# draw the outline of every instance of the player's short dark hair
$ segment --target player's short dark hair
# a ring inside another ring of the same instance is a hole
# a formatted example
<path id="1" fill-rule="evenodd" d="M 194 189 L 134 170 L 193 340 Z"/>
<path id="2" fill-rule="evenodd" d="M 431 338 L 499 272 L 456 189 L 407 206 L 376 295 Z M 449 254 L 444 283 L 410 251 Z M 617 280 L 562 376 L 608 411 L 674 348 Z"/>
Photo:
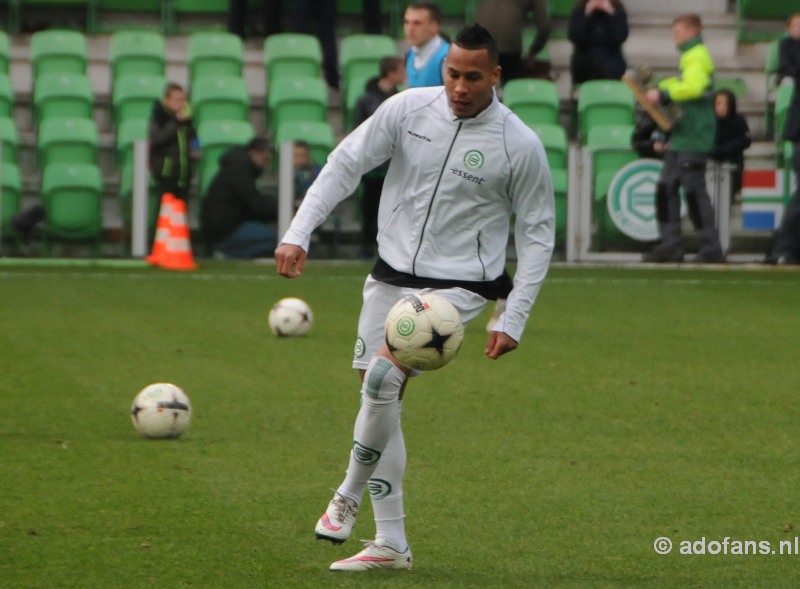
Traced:
<path id="1" fill-rule="evenodd" d="M 164 88 L 163 97 L 166 98 L 173 92 L 176 91 L 185 92 L 184 88 L 180 84 L 173 82 L 168 82 Z"/>
<path id="2" fill-rule="evenodd" d="M 463 49 L 472 50 L 478 50 L 485 49 L 488 53 L 491 62 L 496 65 L 498 62 L 498 47 L 496 41 L 487 29 L 476 23 L 465 27 L 457 34 L 452 43 Z"/>
<path id="3" fill-rule="evenodd" d="M 431 19 L 437 23 L 441 23 L 441 10 L 438 4 L 434 2 L 420 1 L 418 2 L 412 2 L 406 6 L 406 10 L 411 9 L 420 9 L 428 11 Z"/>
<path id="4" fill-rule="evenodd" d="M 265 138 L 261 137 L 255 137 L 249 141 L 246 146 L 247 151 L 268 152 L 272 150 L 272 146 L 270 141 Z"/>
<path id="5" fill-rule="evenodd" d="M 673 26 L 679 23 L 687 27 L 697 30 L 698 32 L 702 31 L 702 19 L 698 14 L 690 13 L 678 15 L 673 21 Z"/>

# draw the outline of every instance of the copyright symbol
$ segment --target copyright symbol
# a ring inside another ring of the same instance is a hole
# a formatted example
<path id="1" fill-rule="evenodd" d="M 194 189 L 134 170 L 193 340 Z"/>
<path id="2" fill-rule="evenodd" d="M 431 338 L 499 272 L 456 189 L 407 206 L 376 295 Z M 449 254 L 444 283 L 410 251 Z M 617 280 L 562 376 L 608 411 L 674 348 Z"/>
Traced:
<path id="1" fill-rule="evenodd" d="M 659 537 L 654 541 L 653 546 L 654 550 L 657 554 L 664 555 L 669 554 L 672 549 L 672 543 L 670 539 L 666 537 Z"/>

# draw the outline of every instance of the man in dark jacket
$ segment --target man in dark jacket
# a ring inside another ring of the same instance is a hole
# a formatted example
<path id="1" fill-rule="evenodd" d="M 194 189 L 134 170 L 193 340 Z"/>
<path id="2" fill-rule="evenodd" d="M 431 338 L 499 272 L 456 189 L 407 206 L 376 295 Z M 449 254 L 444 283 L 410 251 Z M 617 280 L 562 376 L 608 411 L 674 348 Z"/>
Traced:
<path id="1" fill-rule="evenodd" d="M 404 84 L 406 77 L 404 60 L 399 57 L 384 57 L 379 64 L 379 76 L 369 80 L 365 87 L 365 91 L 356 104 L 353 115 L 354 127 L 358 126 L 373 114 L 381 103 L 398 92 L 398 86 Z M 388 165 L 386 164 L 375 169 L 363 176 L 362 181 L 363 192 L 362 199 L 362 238 L 361 253 L 363 257 L 372 257 L 375 249 L 378 230 L 377 218 L 381 192 Z"/>
<path id="2" fill-rule="evenodd" d="M 256 181 L 269 164 L 271 153 L 271 146 L 265 138 L 254 138 L 245 146 L 231 148 L 220 157 L 220 169 L 210 184 L 202 204 L 201 219 L 204 237 L 213 252 L 227 258 L 253 258 L 271 256 L 277 244 L 276 230 L 277 208 L 277 196 L 261 194 L 256 185 Z"/>
<path id="3" fill-rule="evenodd" d="M 192 160 L 198 156 L 199 145 L 196 132 L 192 122 L 191 110 L 187 102 L 184 89 L 178 84 L 168 83 L 162 98 L 154 103 L 148 129 L 150 170 L 161 194 L 170 193 L 179 198 L 187 200 L 192 174 Z"/>

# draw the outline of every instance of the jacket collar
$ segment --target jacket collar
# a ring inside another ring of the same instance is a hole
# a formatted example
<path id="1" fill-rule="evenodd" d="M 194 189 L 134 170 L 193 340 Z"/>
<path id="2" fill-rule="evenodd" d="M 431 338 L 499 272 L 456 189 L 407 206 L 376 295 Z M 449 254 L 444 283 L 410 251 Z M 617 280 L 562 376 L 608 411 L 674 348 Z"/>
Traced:
<path id="1" fill-rule="evenodd" d="M 699 45 L 703 44 L 702 36 L 698 35 L 698 36 L 692 38 L 687 41 L 679 46 L 678 48 L 681 53 L 683 53 Z"/>

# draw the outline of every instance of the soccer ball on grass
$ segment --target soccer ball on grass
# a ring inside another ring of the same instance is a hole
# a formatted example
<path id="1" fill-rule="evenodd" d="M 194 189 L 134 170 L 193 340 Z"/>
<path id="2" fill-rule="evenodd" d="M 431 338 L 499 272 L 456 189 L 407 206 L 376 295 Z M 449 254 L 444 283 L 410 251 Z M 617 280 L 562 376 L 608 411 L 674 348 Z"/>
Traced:
<path id="1" fill-rule="evenodd" d="M 151 438 L 177 438 L 187 429 L 191 421 L 192 409 L 188 396 L 176 385 L 168 383 L 154 383 L 146 387 L 138 393 L 133 402 L 131 410 L 131 416 L 134 426 L 141 435 Z"/>
<path id="2" fill-rule="evenodd" d="M 278 336 L 298 336 L 305 335 L 310 329 L 313 323 L 313 314 L 309 305 L 301 299 L 293 297 L 288 297 L 280 300 L 272 307 L 269 313 L 269 325 L 272 332 Z"/>
<path id="3" fill-rule="evenodd" d="M 423 371 L 438 369 L 453 360 L 462 345 L 464 329 L 458 310 L 447 300 L 437 295 L 426 293 L 407 296 L 396 303 L 388 313 L 385 323 L 385 332 L 386 344 L 396 360 L 407 367 Z"/>

